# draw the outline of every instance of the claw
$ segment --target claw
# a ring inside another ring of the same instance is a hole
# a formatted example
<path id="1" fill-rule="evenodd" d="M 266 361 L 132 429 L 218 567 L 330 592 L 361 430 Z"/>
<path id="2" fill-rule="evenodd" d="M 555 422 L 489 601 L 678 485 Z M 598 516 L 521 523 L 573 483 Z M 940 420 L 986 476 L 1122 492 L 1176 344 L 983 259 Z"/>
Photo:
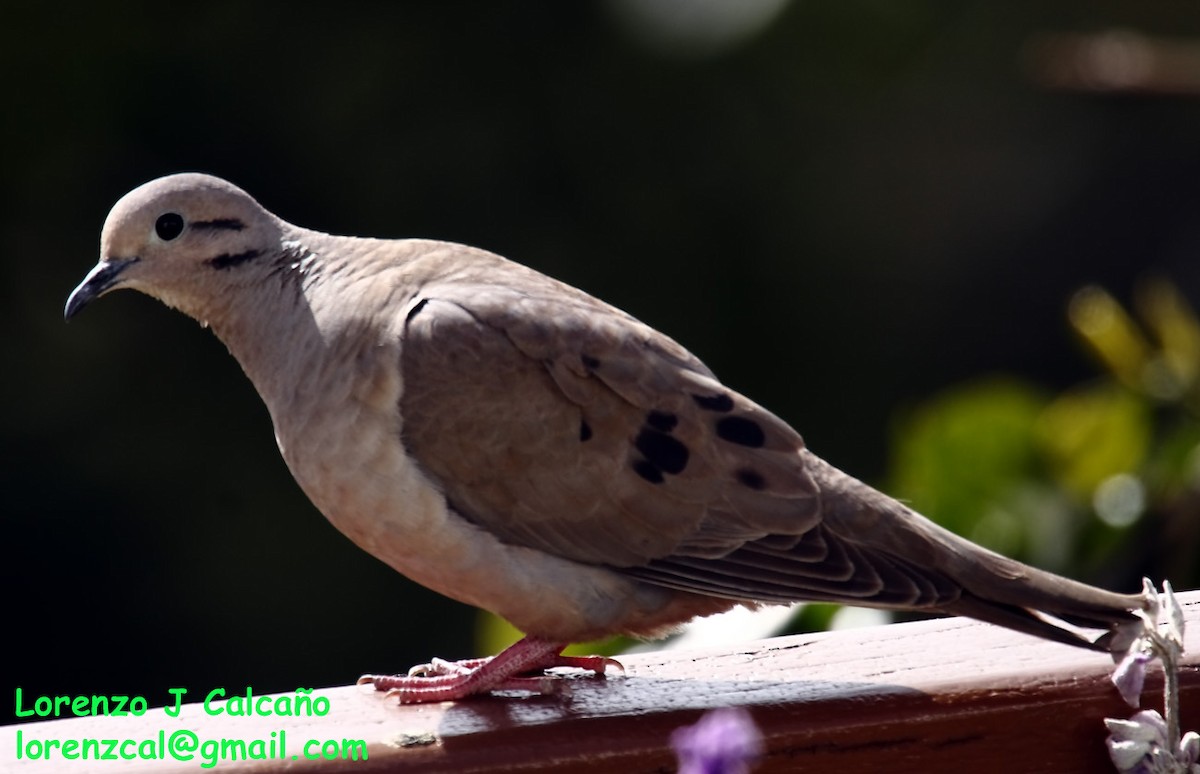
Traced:
<path id="1" fill-rule="evenodd" d="M 616 659 L 600 656 L 567 656 L 559 655 L 555 658 L 553 666 L 558 667 L 569 667 L 593 671 L 598 677 L 605 677 L 607 668 L 611 666 L 617 669 L 624 675 L 626 671 L 623 665 Z"/>
<path id="2" fill-rule="evenodd" d="M 407 675 L 363 675 L 358 684 L 371 683 L 377 691 L 385 692 L 385 698 L 394 698 L 401 703 L 415 703 L 457 700 L 473 695 L 495 691 L 520 691 L 542 694 L 552 693 L 563 683 L 561 679 L 545 674 L 529 677 L 529 673 L 557 667 L 571 667 L 592 671 L 602 678 L 610 665 L 624 673 L 624 667 L 614 659 L 598 656 L 577 657 L 560 655 L 564 645 L 527 636 L 495 657 L 470 659 L 454 662 L 437 658 L 412 668 Z"/>

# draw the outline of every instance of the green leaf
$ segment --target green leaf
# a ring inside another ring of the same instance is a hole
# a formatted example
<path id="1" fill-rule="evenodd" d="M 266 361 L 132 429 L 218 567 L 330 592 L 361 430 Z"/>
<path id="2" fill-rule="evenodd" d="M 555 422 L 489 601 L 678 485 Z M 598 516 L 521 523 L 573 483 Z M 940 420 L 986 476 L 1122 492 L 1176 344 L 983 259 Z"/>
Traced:
<path id="1" fill-rule="evenodd" d="M 1038 421 L 1037 436 L 1039 446 L 1049 463 L 1056 481 L 1082 500 L 1090 500 L 1097 486 L 1113 475 L 1137 471 L 1147 456 L 1153 429 L 1150 407 L 1146 401 L 1129 391 L 1106 381 L 1070 390 L 1053 401 Z"/>
<path id="2" fill-rule="evenodd" d="M 1009 505 L 1013 495 L 1034 477 L 1037 458 L 1032 432 L 1046 400 L 1038 389 L 1012 378 L 994 377 L 955 387 L 909 411 L 894 427 L 890 493 L 910 502 L 917 510 L 955 531 L 999 548 L 1013 544 L 1023 530 Z M 982 519 L 984 535 L 974 534 Z"/>

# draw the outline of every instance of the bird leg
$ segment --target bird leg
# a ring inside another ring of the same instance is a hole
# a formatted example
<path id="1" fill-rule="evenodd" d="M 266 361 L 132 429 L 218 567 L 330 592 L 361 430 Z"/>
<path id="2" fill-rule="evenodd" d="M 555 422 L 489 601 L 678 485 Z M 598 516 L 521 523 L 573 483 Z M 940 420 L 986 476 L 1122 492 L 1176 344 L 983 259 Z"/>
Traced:
<path id="1" fill-rule="evenodd" d="M 416 666 L 406 675 L 365 675 L 358 680 L 359 684 L 370 683 L 378 690 L 387 692 L 388 697 L 396 697 L 400 703 L 418 703 L 457 700 L 472 695 L 494 691 L 517 690 L 545 694 L 554 691 L 555 679 L 549 675 L 525 676 L 532 672 L 557 667 L 573 667 L 592 671 L 602 678 L 609 665 L 625 670 L 617 660 L 599 656 L 573 657 L 560 654 L 566 644 L 527 636 L 494 657 L 470 659 L 454 662 L 435 658 L 428 664 Z"/>

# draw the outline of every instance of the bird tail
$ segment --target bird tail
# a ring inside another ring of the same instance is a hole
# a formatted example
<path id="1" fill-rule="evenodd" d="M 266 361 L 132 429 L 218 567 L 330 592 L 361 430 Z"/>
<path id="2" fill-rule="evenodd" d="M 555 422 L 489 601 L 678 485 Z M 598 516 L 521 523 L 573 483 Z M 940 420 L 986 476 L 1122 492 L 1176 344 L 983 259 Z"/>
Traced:
<path id="1" fill-rule="evenodd" d="M 1115 654 L 1123 653 L 1141 632 L 1142 622 L 1133 612 L 1144 607 L 1145 599 L 1139 594 L 1120 594 L 1088 585 L 1022 564 L 972 544 L 946 531 L 942 538 L 955 544 L 953 565 L 946 568 L 962 589 L 960 598 L 942 607 L 943 612 L 966 616 L 1063 643 Z M 1105 631 L 1093 640 L 1073 627 Z"/>
<path id="2" fill-rule="evenodd" d="M 990 587 L 978 593 L 965 584 L 959 599 L 940 608 L 942 612 L 954 615 L 963 615 L 1050 640 L 1112 654 L 1123 654 L 1142 631 L 1142 623 L 1132 612 L 1143 605 L 1140 595 L 1116 594 L 1045 573 L 1053 579 L 1070 585 L 1060 585 L 1054 592 L 1046 592 L 1034 586 L 1026 587 L 1023 579 L 1015 580 L 1005 594 L 995 594 Z M 1074 627 L 1105 631 L 1100 637 L 1091 638 Z"/>
<path id="3" fill-rule="evenodd" d="M 827 503 L 827 516 L 846 518 L 851 514 L 890 511 L 893 518 L 885 520 L 893 528 L 873 531 L 873 547 L 896 557 L 922 558 L 925 572 L 943 577 L 956 592 L 930 603 L 929 607 L 945 614 L 966 616 L 1057 642 L 1122 655 L 1142 631 L 1142 621 L 1133 613 L 1147 604 L 1142 594 L 1121 594 L 1101 589 L 1025 565 L 979 546 L 943 528 L 895 500 L 827 465 L 812 468 L 829 490 L 841 494 Z M 1104 631 L 1100 637 L 1086 636 L 1079 628 Z"/>

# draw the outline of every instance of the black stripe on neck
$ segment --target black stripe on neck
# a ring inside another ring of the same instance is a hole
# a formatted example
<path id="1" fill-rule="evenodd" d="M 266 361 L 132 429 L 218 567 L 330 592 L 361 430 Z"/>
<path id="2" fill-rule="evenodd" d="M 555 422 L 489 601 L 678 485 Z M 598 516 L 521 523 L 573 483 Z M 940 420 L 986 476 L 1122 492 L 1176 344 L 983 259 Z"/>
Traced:
<path id="1" fill-rule="evenodd" d="M 258 250 L 249 250 L 244 252 L 235 254 L 230 254 L 226 253 L 208 259 L 204 262 L 211 267 L 218 270 L 225 270 L 236 267 L 259 257 L 263 253 Z"/>

